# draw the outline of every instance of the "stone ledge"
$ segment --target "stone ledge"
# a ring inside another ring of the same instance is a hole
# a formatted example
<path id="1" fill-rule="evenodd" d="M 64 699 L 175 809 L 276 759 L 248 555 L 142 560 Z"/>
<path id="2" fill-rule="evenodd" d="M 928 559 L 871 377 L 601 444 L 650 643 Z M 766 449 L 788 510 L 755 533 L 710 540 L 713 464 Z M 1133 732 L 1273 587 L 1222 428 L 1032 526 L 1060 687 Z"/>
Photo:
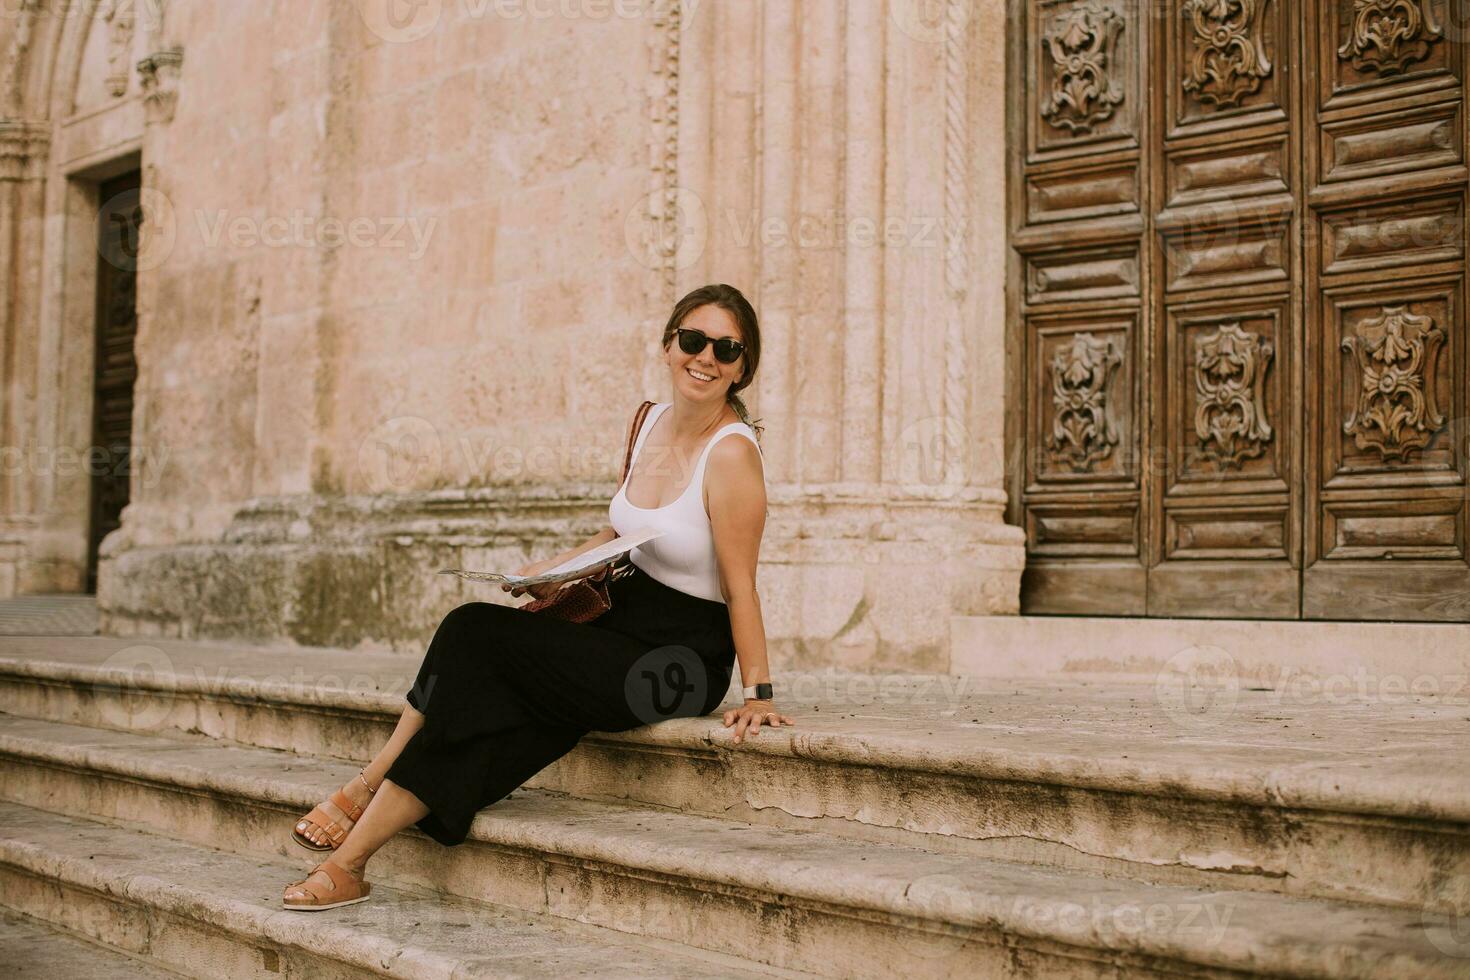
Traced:
<path id="1" fill-rule="evenodd" d="M 225 543 L 288 543 L 327 538 L 349 541 L 399 534 L 445 536 L 460 534 L 482 541 L 507 534 L 518 539 L 566 534 L 569 521 L 590 534 L 605 524 L 608 502 L 616 488 L 612 481 L 460 488 L 378 495 L 303 495 L 253 498 L 240 502 L 220 540 Z M 774 485 L 768 487 L 769 528 L 789 530 L 774 537 L 806 537 L 819 521 L 831 522 L 838 536 L 863 536 L 875 525 L 883 526 L 885 536 L 922 541 L 927 532 L 954 535 L 953 517 L 972 518 L 959 533 L 969 542 L 1024 544 L 1023 530 L 1002 523 L 1005 493 L 974 486 L 854 484 Z M 147 529 L 170 516 L 139 503 L 126 526 L 107 538 L 106 553 L 116 555 L 135 548 L 171 548 L 218 543 L 212 540 L 162 538 Z"/>
<path id="2" fill-rule="evenodd" d="M 605 526 L 607 493 L 594 483 L 557 488 L 449 490 L 384 497 L 290 497 L 246 501 L 217 540 L 171 542 L 168 534 L 151 532 L 149 511 L 130 511 L 130 521 L 105 541 L 98 582 L 103 633 L 412 650 L 419 647 L 445 610 L 462 601 L 486 597 L 486 591 L 434 573 L 445 567 L 516 567 L 531 557 L 569 547 Z M 1016 612 L 1024 557 L 1023 533 L 1002 522 L 1001 503 L 982 488 L 847 486 L 772 488 L 760 579 L 772 655 L 793 666 L 842 665 L 861 668 L 946 669 L 949 640 L 946 615 Z M 937 600 L 945 616 L 932 614 Z"/>

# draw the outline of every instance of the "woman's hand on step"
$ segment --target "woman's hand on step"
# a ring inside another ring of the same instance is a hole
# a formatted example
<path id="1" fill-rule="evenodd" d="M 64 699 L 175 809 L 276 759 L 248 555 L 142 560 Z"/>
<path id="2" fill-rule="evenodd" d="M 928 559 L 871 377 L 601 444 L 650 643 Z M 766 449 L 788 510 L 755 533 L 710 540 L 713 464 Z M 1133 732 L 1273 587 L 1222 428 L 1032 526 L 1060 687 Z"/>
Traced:
<path id="1" fill-rule="evenodd" d="M 729 709 L 724 713 L 723 720 L 724 727 L 736 726 L 733 741 L 738 745 L 746 734 L 753 737 L 758 735 L 762 724 L 772 728 L 778 728 L 783 724 L 790 726 L 796 724 L 793 719 L 777 712 L 772 701 L 750 699 L 738 708 Z"/>

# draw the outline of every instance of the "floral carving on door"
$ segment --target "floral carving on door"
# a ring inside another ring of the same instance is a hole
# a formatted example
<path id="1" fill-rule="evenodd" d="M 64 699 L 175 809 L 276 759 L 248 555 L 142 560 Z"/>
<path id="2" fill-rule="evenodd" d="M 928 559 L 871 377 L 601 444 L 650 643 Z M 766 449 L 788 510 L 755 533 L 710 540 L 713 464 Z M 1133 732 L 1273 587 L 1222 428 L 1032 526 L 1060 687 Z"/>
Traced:
<path id="1" fill-rule="evenodd" d="M 1356 407 L 1344 425 L 1344 432 L 1354 435 L 1358 449 L 1378 451 L 1385 460 L 1406 460 L 1410 453 L 1427 445 L 1445 422 L 1436 405 L 1433 388 L 1437 356 L 1446 334 L 1427 316 L 1414 315 L 1404 306 L 1384 307 L 1381 315 L 1360 325 L 1360 333 L 1382 336 L 1353 336 L 1342 339 L 1340 348 L 1352 355 L 1359 370 Z"/>
<path id="2" fill-rule="evenodd" d="M 1221 107 L 1238 105 L 1243 97 L 1256 91 L 1273 70 L 1261 36 L 1261 20 L 1268 0 L 1186 0 L 1180 11 L 1194 31 L 1191 40 L 1193 52 L 1182 83 L 1183 89 L 1203 103 Z"/>
<path id="3" fill-rule="evenodd" d="M 1040 107 L 1040 114 L 1052 126 L 1074 133 L 1089 133 L 1094 126 L 1110 118 L 1124 99 L 1123 87 L 1110 75 L 1109 61 L 1114 44 L 1124 25 L 1124 20 L 1112 5 L 1095 0 L 1087 0 L 1058 15 L 1042 36 L 1041 45 L 1050 52 L 1053 75 L 1050 95 Z"/>
<path id="4" fill-rule="evenodd" d="M 1089 471 L 1095 462 L 1108 457 L 1119 441 L 1119 434 L 1110 414 L 1108 403 L 1110 380 L 1123 361 L 1123 355 L 1113 342 L 1099 339 L 1089 332 L 1073 334 L 1070 342 L 1056 351 L 1050 366 L 1054 414 L 1051 434 L 1046 438 L 1045 445 L 1055 458 L 1079 472 Z"/>
<path id="5" fill-rule="evenodd" d="M 1359 71 L 1377 71 L 1381 76 L 1405 71 L 1410 64 L 1427 57 L 1432 44 L 1442 37 L 1442 27 L 1435 22 L 1433 12 L 1420 0 L 1354 0 L 1354 13 L 1347 41 L 1338 49 L 1339 57 L 1350 60 Z"/>
<path id="6" fill-rule="evenodd" d="M 1265 380 L 1269 363 L 1274 354 L 1273 344 L 1258 335 L 1242 330 L 1238 323 L 1224 323 L 1196 346 L 1194 373 L 1196 394 L 1195 429 L 1201 455 L 1216 462 L 1223 468 L 1240 467 L 1244 460 L 1262 455 L 1274 434 L 1267 418 Z"/>

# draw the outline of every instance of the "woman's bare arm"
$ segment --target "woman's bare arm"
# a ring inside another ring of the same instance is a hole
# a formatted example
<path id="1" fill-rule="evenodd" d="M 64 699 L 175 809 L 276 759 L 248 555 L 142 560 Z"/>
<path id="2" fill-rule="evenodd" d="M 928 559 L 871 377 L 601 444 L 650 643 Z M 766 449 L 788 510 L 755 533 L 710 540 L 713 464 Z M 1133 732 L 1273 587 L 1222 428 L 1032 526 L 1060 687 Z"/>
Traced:
<path id="1" fill-rule="evenodd" d="M 742 686 L 770 682 L 765 630 L 756 584 L 756 572 L 766 513 L 767 501 L 759 451 L 747 438 L 728 438 L 720 440 L 712 449 L 706 463 L 706 489 L 722 594 L 728 606 Z M 795 724 L 791 719 L 777 713 L 771 701 L 751 700 L 725 714 L 724 725 L 736 724 L 735 741 L 740 742 L 747 731 L 755 736 L 761 725 Z"/>

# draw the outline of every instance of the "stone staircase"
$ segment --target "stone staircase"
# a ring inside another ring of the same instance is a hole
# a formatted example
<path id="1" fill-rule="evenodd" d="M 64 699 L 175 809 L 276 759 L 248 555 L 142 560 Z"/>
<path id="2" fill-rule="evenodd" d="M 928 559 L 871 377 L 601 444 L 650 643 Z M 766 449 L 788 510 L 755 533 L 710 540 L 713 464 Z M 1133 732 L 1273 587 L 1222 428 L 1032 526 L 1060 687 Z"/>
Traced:
<path id="1" fill-rule="evenodd" d="M 0 949 L 4 950 L 4 973 L 5 977 L 50 980 L 59 977 L 78 980 L 175 980 L 181 975 L 120 951 L 96 943 L 48 925 L 28 916 L 8 912 L 0 914 Z"/>
<path id="2" fill-rule="evenodd" d="M 281 911 L 279 892 L 314 860 L 288 839 L 293 820 L 347 778 L 390 731 L 418 659 L 390 654 L 100 638 L 0 638 L 0 900 L 50 941 L 190 976 L 692 976 L 812 974 L 847 977 L 1137 976 L 1470 977 L 1470 709 L 1460 697 L 1298 700 L 1243 688 L 1227 704 L 1135 682 L 820 674 L 783 677 L 784 703 L 800 723 L 735 746 L 714 718 L 677 721 L 618 735 L 594 735 L 526 788 L 480 814 L 464 846 L 444 849 L 411 829 L 392 840 L 371 863 L 372 901 L 319 915 Z"/>

